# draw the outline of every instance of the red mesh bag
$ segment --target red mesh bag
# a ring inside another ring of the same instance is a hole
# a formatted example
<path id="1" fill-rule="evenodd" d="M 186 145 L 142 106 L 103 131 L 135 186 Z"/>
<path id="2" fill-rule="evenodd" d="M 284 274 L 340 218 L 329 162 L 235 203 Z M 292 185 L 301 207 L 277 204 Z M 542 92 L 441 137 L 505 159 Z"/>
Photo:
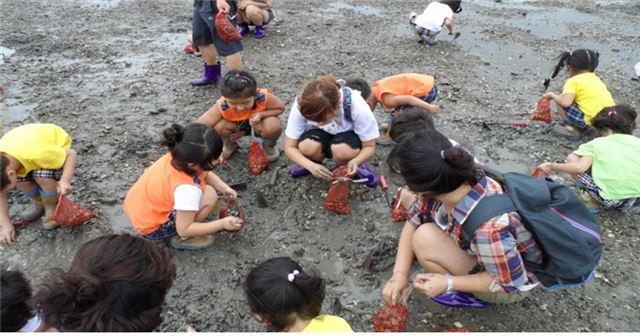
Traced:
<path id="1" fill-rule="evenodd" d="M 241 36 L 236 28 L 223 11 L 219 11 L 215 18 L 215 27 L 218 37 L 225 42 L 228 43 L 234 42 L 240 40 Z"/>
<path id="2" fill-rule="evenodd" d="M 71 228 L 78 226 L 96 217 L 94 213 L 87 209 L 75 203 L 62 194 L 59 194 L 57 206 L 51 218 L 54 221 L 64 227 Z"/>
<path id="3" fill-rule="evenodd" d="M 350 213 L 349 198 L 349 181 L 340 181 L 335 178 L 342 177 L 349 177 L 347 166 L 340 166 L 333 171 L 333 178 L 329 180 L 330 185 L 329 190 L 324 200 L 324 208 L 339 214 L 345 215 Z"/>
<path id="4" fill-rule="evenodd" d="M 394 304 L 385 304 L 373 318 L 374 327 L 376 332 L 405 332 L 408 318 L 408 309 L 406 305 L 399 303 Z"/>
<path id="5" fill-rule="evenodd" d="M 532 112 L 530 118 L 533 121 L 541 121 L 550 124 L 552 121 L 550 101 L 543 98 L 538 100 L 536 108 Z"/>
<path id="6" fill-rule="evenodd" d="M 251 142 L 248 157 L 248 161 L 249 169 L 252 174 L 257 175 L 269 167 L 269 161 L 266 156 L 263 149 L 262 149 L 254 138 Z"/>
<path id="7" fill-rule="evenodd" d="M 405 222 L 406 220 L 406 216 L 407 210 L 403 204 L 402 206 L 401 200 L 401 196 L 402 188 L 400 188 L 397 193 L 395 197 L 392 200 L 391 208 L 392 206 L 391 214 L 391 218 L 393 222 Z"/>

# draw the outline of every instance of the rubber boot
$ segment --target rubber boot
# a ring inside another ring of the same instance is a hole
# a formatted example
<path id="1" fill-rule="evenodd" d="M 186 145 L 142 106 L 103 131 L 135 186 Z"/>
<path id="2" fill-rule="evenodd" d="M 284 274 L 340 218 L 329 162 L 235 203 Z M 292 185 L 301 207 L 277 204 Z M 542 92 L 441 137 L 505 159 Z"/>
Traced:
<path id="1" fill-rule="evenodd" d="M 238 146 L 237 142 L 228 140 L 230 141 L 224 141 L 223 146 L 222 154 L 223 154 L 224 159 L 229 159 L 233 153 L 237 150 Z"/>
<path id="2" fill-rule="evenodd" d="M 258 39 L 262 38 L 266 36 L 266 28 L 263 26 L 256 26 L 255 29 L 254 34 L 254 38 Z"/>
<path id="3" fill-rule="evenodd" d="M 217 85 L 217 84 L 221 77 L 221 65 L 218 61 L 218 63 L 214 65 L 209 65 L 205 63 L 204 68 L 204 76 L 191 81 L 191 84 L 195 86 L 213 85 Z"/>
<path id="4" fill-rule="evenodd" d="M 56 208 L 57 204 L 58 196 L 57 198 L 57 193 L 51 193 L 56 195 L 54 196 L 42 195 L 42 201 L 44 205 L 45 212 L 45 216 L 42 223 L 44 229 L 49 230 L 57 228 L 60 225 L 51 219 L 51 218 Z"/>
<path id="5" fill-rule="evenodd" d="M 45 211 L 44 206 L 42 202 L 42 198 L 37 187 L 33 190 L 24 194 L 31 198 L 32 204 L 30 208 L 19 215 L 19 218 L 23 220 L 28 222 L 32 222 L 38 220 L 44 215 Z"/>
<path id="6" fill-rule="evenodd" d="M 238 25 L 239 29 L 238 29 L 241 36 L 245 36 L 245 35 L 249 34 L 250 30 L 249 24 L 247 23 L 239 23 Z"/>

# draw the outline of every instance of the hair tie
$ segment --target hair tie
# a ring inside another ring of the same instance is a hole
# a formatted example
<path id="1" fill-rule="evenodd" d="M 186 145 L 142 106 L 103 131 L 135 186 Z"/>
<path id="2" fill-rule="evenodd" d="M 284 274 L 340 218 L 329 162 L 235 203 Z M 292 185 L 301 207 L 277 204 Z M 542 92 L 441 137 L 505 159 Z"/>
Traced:
<path id="1" fill-rule="evenodd" d="M 440 155 L 442 159 L 442 160 L 446 160 L 445 151 L 446 150 L 442 150 L 440 151 Z"/>
<path id="2" fill-rule="evenodd" d="M 293 282 L 295 280 L 295 276 L 299 275 L 301 273 L 298 270 L 294 269 L 291 274 L 290 272 L 287 277 L 287 278 L 289 282 Z"/>
<path id="3" fill-rule="evenodd" d="M 610 117 L 617 116 L 617 112 L 616 110 L 612 110 L 608 112 L 608 116 Z"/>

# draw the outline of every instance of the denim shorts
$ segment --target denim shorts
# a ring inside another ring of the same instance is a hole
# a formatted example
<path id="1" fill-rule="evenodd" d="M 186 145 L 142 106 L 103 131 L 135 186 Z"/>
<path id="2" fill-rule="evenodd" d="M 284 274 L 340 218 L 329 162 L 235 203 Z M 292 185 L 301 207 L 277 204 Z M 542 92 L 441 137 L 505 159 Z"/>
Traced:
<path id="1" fill-rule="evenodd" d="M 145 238 L 151 240 L 163 240 L 167 238 L 171 237 L 177 234 L 176 225 L 176 211 L 172 210 L 169 215 L 167 221 L 163 224 L 156 230 L 148 234 L 143 236 Z"/>

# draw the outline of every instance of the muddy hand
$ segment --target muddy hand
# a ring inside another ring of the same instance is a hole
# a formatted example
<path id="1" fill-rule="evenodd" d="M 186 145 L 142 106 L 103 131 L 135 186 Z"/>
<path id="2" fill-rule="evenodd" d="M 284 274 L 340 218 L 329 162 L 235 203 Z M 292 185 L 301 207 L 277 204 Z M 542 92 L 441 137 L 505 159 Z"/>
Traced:
<path id="1" fill-rule="evenodd" d="M 320 164 L 314 164 L 314 165 L 310 171 L 311 172 L 313 176 L 327 180 L 329 180 L 332 176 L 332 172 L 327 169 L 324 165 Z"/>
<path id="2" fill-rule="evenodd" d="M 58 192 L 64 195 L 67 195 L 71 193 L 72 191 L 72 187 L 70 183 L 66 181 L 60 180 L 58 183 Z"/>
<path id="3" fill-rule="evenodd" d="M 394 304 L 398 301 L 398 297 L 405 293 L 408 288 L 408 282 L 405 276 L 397 275 L 388 280 L 383 289 L 382 295 L 385 302 L 388 303 Z"/>
<path id="4" fill-rule="evenodd" d="M 262 118 L 261 113 L 257 112 L 259 113 L 255 113 L 249 120 L 249 122 L 250 126 L 254 127 L 260 122 Z"/>
<path id="5" fill-rule="evenodd" d="M 222 219 L 221 220 L 223 221 L 222 225 L 224 230 L 227 231 L 233 232 L 238 231 L 242 229 L 244 224 L 244 221 L 238 217 L 233 216 L 229 216 Z"/>
<path id="6" fill-rule="evenodd" d="M 349 161 L 347 165 L 347 172 L 348 176 L 352 176 L 356 174 L 358 169 L 358 165 L 355 161 L 351 160 L 353 161 Z"/>
<path id="7" fill-rule="evenodd" d="M 552 173 L 553 171 L 552 167 L 551 169 L 553 163 L 549 162 L 546 162 L 541 164 L 536 168 L 548 175 Z"/>
<path id="8" fill-rule="evenodd" d="M 223 192 L 223 194 L 226 200 L 231 201 L 235 201 L 237 198 L 237 194 L 235 190 L 229 187 Z"/>
<path id="9" fill-rule="evenodd" d="M 230 7 L 226 0 L 217 0 L 216 4 L 218 11 L 221 11 L 225 13 L 229 13 L 230 9 Z"/>
<path id="10" fill-rule="evenodd" d="M 14 242 L 15 240 L 15 228 L 10 224 L 6 225 L 2 225 L 0 228 L 1 232 L 0 233 L 0 243 L 10 244 Z"/>

